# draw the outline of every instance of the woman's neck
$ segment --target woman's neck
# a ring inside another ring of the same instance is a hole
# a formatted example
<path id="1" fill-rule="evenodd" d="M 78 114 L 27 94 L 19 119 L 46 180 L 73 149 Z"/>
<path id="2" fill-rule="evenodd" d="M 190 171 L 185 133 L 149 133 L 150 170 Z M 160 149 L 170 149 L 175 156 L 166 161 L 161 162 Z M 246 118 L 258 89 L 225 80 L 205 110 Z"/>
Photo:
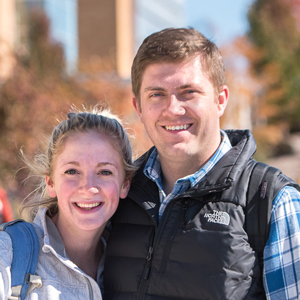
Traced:
<path id="1" fill-rule="evenodd" d="M 88 275 L 96 280 L 99 263 L 103 253 L 103 244 L 101 241 L 101 236 L 104 230 L 105 224 L 97 230 L 90 231 L 84 230 L 69 230 L 70 228 L 64 224 L 60 224 L 57 218 L 56 214 L 52 219 L 58 230 L 63 241 L 65 249 L 71 261 L 77 265 L 80 269 Z"/>
<path id="2" fill-rule="evenodd" d="M 88 245 L 78 244 L 79 243 L 74 244 L 74 240 L 71 245 L 69 244 L 65 244 L 65 248 L 68 255 L 71 261 L 75 263 L 81 270 L 91 277 L 96 280 L 97 276 L 98 266 L 104 251 L 103 244 L 99 237 L 97 244 L 92 244 Z"/>

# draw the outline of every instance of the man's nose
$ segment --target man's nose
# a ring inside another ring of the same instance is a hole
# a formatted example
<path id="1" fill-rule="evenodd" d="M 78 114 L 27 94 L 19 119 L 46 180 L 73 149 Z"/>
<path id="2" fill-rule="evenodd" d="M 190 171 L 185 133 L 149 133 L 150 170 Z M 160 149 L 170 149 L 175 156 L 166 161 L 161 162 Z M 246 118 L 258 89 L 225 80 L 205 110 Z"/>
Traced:
<path id="1" fill-rule="evenodd" d="M 165 114 L 169 114 L 176 115 L 180 116 L 185 114 L 184 101 L 181 101 L 175 94 L 169 96 L 168 101 L 166 101 Z"/>

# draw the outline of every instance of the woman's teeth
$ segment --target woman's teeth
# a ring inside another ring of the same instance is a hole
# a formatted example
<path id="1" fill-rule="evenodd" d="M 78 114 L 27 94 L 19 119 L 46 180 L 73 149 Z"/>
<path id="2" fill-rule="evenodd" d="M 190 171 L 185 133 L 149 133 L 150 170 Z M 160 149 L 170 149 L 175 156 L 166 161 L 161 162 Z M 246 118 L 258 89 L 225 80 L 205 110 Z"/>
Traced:
<path id="1" fill-rule="evenodd" d="M 84 203 L 76 203 L 77 206 L 81 208 L 88 209 L 90 209 L 98 206 L 102 203 L 100 202 L 96 202 L 98 203 L 92 203 L 88 204 Z"/>

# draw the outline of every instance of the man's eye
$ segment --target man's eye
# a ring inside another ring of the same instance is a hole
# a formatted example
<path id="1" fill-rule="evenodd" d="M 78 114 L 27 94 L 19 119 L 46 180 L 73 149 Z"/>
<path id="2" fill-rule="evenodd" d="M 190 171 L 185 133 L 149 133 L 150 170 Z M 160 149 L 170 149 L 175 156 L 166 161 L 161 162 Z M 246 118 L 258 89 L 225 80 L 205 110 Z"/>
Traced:
<path id="1" fill-rule="evenodd" d="M 66 169 L 65 174 L 68 174 L 73 175 L 79 173 L 74 169 L 69 169 L 71 170 L 67 170 Z"/>
<path id="2" fill-rule="evenodd" d="M 187 90 L 183 93 L 190 94 L 195 93 L 195 90 Z"/>
<path id="3" fill-rule="evenodd" d="M 150 98 L 160 97 L 164 95 L 161 93 L 154 93 L 150 95 Z"/>
<path id="4" fill-rule="evenodd" d="M 189 89 L 182 92 L 182 97 L 183 97 L 187 100 L 192 99 L 196 97 L 198 97 L 199 94 L 197 90 L 191 89 Z"/>

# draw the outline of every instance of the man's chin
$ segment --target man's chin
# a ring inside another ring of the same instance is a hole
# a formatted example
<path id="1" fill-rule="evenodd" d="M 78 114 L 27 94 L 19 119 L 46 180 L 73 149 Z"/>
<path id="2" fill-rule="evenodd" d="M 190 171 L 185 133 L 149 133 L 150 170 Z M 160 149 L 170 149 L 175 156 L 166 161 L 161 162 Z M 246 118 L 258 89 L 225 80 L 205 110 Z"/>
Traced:
<path id="1" fill-rule="evenodd" d="M 161 157 L 162 155 L 167 157 L 165 158 L 174 158 L 179 163 L 183 160 L 191 158 L 196 154 L 191 151 L 192 150 L 188 145 L 184 144 L 176 144 L 169 147 L 165 147 L 163 151 L 158 151 Z"/>

